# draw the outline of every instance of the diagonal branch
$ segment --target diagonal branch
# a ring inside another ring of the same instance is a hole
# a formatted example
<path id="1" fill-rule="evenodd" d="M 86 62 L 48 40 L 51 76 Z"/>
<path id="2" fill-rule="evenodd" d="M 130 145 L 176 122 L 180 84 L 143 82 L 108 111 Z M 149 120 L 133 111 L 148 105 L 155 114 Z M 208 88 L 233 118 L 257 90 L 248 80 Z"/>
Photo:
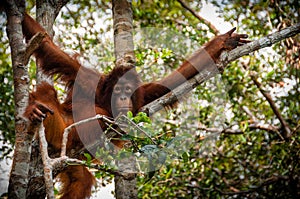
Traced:
<path id="1" fill-rule="evenodd" d="M 201 126 L 197 127 L 198 130 L 202 130 L 210 133 L 217 134 L 222 134 L 220 133 L 227 134 L 232 134 L 234 135 L 243 134 L 245 133 L 244 130 L 240 129 L 225 128 L 219 128 L 213 127 L 209 128 L 205 126 Z M 279 133 L 280 127 L 270 125 L 266 124 L 260 124 L 259 122 L 255 122 L 257 123 L 249 124 L 248 127 L 251 131 L 252 130 L 260 129 L 261 130 L 273 132 L 278 133 L 280 137 L 284 140 L 280 134 Z M 210 136 L 209 134 L 208 136 Z"/>
<path id="2" fill-rule="evenodd" d="M 255 76 L 254 72 L 250 73 L 250 76 L 255 85 L 257 86 L 259 90 L 266 99 L 268 102 L 274 113 L 279 120 L 284 130 L 283 132 L 283 136 L 286 140 L 287 139 L 290 137 L 291 133 L 291 131 L 287 123 L 281 114 L 275 103 L 272 99 L 270 94 L 263 89 L 261 84 L 257 79 Z"/>
<path id="3" fill-rule="evenodd" d="M 196 12 L 185 3 L 181 0 L 177 0 L 181 5 L 181 6 L 187 10 L 195 17 L 208 26 L 208 27 L 216 36 L 219 32 L 219 30 L 210 22 L 196 13 Z"/>
<path id="4" fill-rule="evenodd" d="M 268 35 L 252 42 L 239 47 L 229 52 L 224 52 L 221 54 L 220 61 L 216 65 L 216 67 L 207 69 L 206 71 L 201 71 L 195 76 L 173 90 L 169 93 L 158 99 L 142 107 L 141 111 L 143 111 L 150 115 L 151 115 L 162 109 L 167 105 L 171 105 L 175 103 L 194 88 L 205 81 L 206 81 L 217 74 L 223 71 L 227 64 L 243 56 L 251 53 L 258 50 L 272 45 L 282 40 L 295 35 L 300 32 L 300 23 L 297 24 Z"/>
<path id="5" fill-rule="evenodd" d="M 298 23 L 294 25 L 268 35 L 252 42 L 239 47 L 227 53 L 222 53 L 220 60 L 220 63 L 217 64 L 219 69 L 221 71 L 225 68 L 228 63 L 237 59 L 252 52 L 259 50 L 263 48 L 268 47 L 284 39 L 297 35 L 300 31 L 300 23 Z"/>

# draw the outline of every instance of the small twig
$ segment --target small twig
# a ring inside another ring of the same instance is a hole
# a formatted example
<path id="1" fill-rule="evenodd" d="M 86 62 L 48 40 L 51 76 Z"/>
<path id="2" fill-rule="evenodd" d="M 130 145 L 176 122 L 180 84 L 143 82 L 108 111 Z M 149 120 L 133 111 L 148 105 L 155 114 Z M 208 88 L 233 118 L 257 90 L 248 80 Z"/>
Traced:
<path id="1" fill-rule="evenodd" d="M 253 129 L 257 129 L 266 130 L 271 132 L 275 132 L 281 139 L 282 140 L 284 141 L 285 140 L 283 136 L 281 135 L 279 131 L 279 127 L 275 127 L 271 125 L 267 125 L 261 124 L 258 120 L 246 106 L 244 106 L 242 107 L 245 112 L 249 115 L 254 122 L 254 124 L 250 124 L 248 127 Z"/>
<path id="2" fill-rule="evenodd" d="M 293 131 L 292 130 L 291 136 L 295 133 L 300 129 L 300 125 L 299 123 Z"/>
<path id="3" fill-rule="evenodd" d="M 256 122 L 257 120 L 256 116 L 251 112 L 247 106 L 242 106 L 242 109 L 249 115 L 252 120 Z"/>
<path id="4" fill-rule="evenodd" d="M 66 149 L 68 140 L 68 136 L 74 126 L 75 127 L 80 126 L 80 125 L 100 119 L 101 120 L 108 126 L 109 126 L 108 128 L 112 130 L 117 134 L 119 135 L 123 135 L 123 134 L 119 132 L 119 131 L 112 127 L 112 125 L 122 125 L 122 124 L 118 122 L 119 118 L 124 118 L 132 125 L 137 129 L 144 134 L 155 144 L 157 144 L 156 143 L 150 135 L 149 135 L 143 130 L 128 118 L 127 117 L 123 115 L 121 116 L 115 121 L 108 117 L 104 115 L 96 115 L 96 116 L 82 120 L 78 122 L 72 124 L 66 128 L 65 129 L 63 135 L 62 143 L 61 156 L 66 156 Z M 115 137 L 113 136 L 109 135 L 111 137 Z"/>
<path id="5" fill-rule="evenodd" d="M 110 169 L 102 165 L 98 164 L 91 163 L 87 163 L 86 161 L 76 159 L 67 157 L 68 156 L 62 156 L 62 157 L 51 159 L 52 167 L 53 165 L 53 170 L 62 170 L 67 167 L 71 165 L 83 165 L 97 170 L 106 172 L 112 174 L 117 175 L 121 175 L 123 174 L 115 169 Z"/>
<path id="6" fill-rule="evenodd" d="M 31 56 L 34 52 L 36 50 L 37 50 L 40 45 L 45 37 L 46 37 L 47 33 L 45 32 L 39 32 L 35 34 L 29 41 L 26 47 L 26 49 L 23 60 L 23 64 L 26 65 L 27 65 Z"/>
<path id="7" fill-rule="evenodd" d="M 210 30 L 216 35 L 219 33 L 218 29 L 210 22 L 196 13 L 196 12 L 185 3 L 181 0 L 177 0 L 181 5 L 181 6 L 187 10 L 195 17 L 200 21 L 201 21 L 206 25 L 207 25 Z"/>
<path id="8" fill-rule="evenodd" d="M 116 129 L 113 127 L 113 125 L 106 123 L 104 123 L 108 126 L 107 129 L 105 131 L 105 135 L 106 135 L 108 139 L 110 139 L 115 136 L 115 133 L 121 136 L 124 135 L 124 134 L 120 132 Z M 114 131 L 112 132 L 114 133 L 110 133 L 111 131 L 110 130 Z"/>
<path id="9" fill-rule="evenodd" d="M 284 138 L 288 139 L 291 132 L 289 127 L 287 123 L 281 114 L 279 110 L 275 104 L 275 103 L 272 99 L 270 94 L 262 89 L 262 87 L 260 83 L 251 73 L 251 78 L 255 84 L 259 89 L 260 91 L 267 100 L 269 103 L 275 115 L 276 115 L 284 129 Z"/>
<path id="10" fill-rule="evenodd" d="M 146 132 L 142 129 L 136 124 L 134 122 L 124 115 L 121 115 L 118 119 L 117 117 L 117 121 L 119 118 L 123 118 L 125 119 L 133 126 L 149 138 L 153 144 L 157 145 L 156 141 L 154 141 L 152 137 Z"/>
<path id="11" fill-rule="evenodd" d="M 87 164 L 87 162 L 85 161 L 80 160 L 76 159 L 68 158 L 65 161 L 65 163 L 68 165 L 73 164 L 80 165 L 84 165 L 97 170 L 106 172 L 112 174 L 117 175 L 121 175 L 123 174 L 115 169 L 111 169 L 107 168 L 106 167 L 99 164 Z"/>
<path id="12" fill-rule="evenodd" d="M 226 134 L 242 134 L 245 133 L 241 130 L 239 129 L 233 130 L 235 129 L 224 128 L 226 129 L 216 128 L 208 128 L 204 126 L 202 126 L 198 127 L 199 130 L 203 130 L 207 132 L 211 132 L 219 134 L 223 133 Z M 205 138 L 207 137 L 206 135 Z"/>
<path id="13" fill-rule="evenodd" d="M 78 122 L 72 124 L 66 128 L 65 129 L 63 134 L 62 147 L 61 152 L 61 156 L 65 156 L 66 154 L 66 149 L 68 138 L 68 136 L 73 127 L 77 127 L 78 126 L 92 121 L 99 120 L 99 119 L 110 124 L 116 124 L 115 121 L 112 120 L 108 117 L 104 115 L 96 115 L 96 116 L 82 120 Z"/>
<path id="14" fill-rule="evenodd" d="M 240 129 L 233 129 L 227 128 L 223 129 L 219 128 L 210 128 L 203 126 L 198 127 L 199 130 L 203 130 L 209 132 L 215 133 L 218 134 L 224 133 L 225 134 L 243 134 L 244 132 Z M 275 132 L 279 135 L 282 140 L 284 140 L 284 139 L 279 132 L 279 127 L 277 127 L 270 125 L 268 125 L 260 124 L 258 121 L 252 124 L 249 124 L 248 127 L 250 129 L 258 129 L 268 131 Z M 214 135 L 216 134 L 212 134 Z"/>

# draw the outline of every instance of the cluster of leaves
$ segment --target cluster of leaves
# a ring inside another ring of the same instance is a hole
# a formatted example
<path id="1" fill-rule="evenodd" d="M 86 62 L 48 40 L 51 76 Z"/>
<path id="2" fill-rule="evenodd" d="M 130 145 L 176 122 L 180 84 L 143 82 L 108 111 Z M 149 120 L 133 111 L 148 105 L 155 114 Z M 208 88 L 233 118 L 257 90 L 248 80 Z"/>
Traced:
<path id="1" fill-rule="evenodd" d="M 212 153 L 206 154 L 201 154 L 197 148 L 201 147 L 202 143 L 190 150 L 189 155 L 187 160 L 183 158 L 176 161 L 160 170 L 150 182 L 149 184 L 144 185 L 139 194 L 140 198 L 159 198 L 162 194 L 167 198 L 192 198 L 196 197 L 205 198 L 218 198 L 222 195 L 233 196 L 238 196 L 248 198 L 292 198 L 298 195 L 299 185 L 299 138 L 293 140 L 294 146 L 290 147 L 290 143 L 271 141 L 267 136 L 262 133 L 249 133 L 243 135 L 235 136 L 221 136 L 217 142 L 215 148 Z"/>
<path id="2" fill-rule="evenodd" d="M 116 130 L 124 132 L 123 136 L 119 136 L 108 139 L 104 147 L 99 147 L 96 153 L 96 157 L 107 166 L 111 166 L 111 169 L 116 169 L 116 162 L 121 159 L 129 155 L 130 156 L 134 155 L 138 158 L 144 158 L 144 156 L 147 160 L 146 166 L 141 160 L 138 168 L 147 167 L 149 163 L 153 164 L 153 161 L 157 160 L 160 165 L 164 163 L 166 158 L 167 153 L 172 151 L 169 150 L 174 150 L 175 147 L 179 147 L 179 145 L 184 138 L 180 137 L 176 137 L 174 132 L 165 133 L 164 129 L 161 128 L 166 128 L 166 124 L 161 127 L 155 129 L 151 120 L 145 113 L 141 112 L 134 116 L 133 116 L 132 112 L 128 112 L 127 116 L 121 116 L 117 118 L 115 122 L 123 128 Z M 117 151 L 111 142 L 112 139 L 127 142 L 123 150 L 118 149 Z M 89 154 L 85 154 L 87 165 L 90 166 L 92 159 Z M 106 129 L 106 134 L 109 134 L 110 131 L 116 131 L 114 127 Z M 176 155 L 173 151 L 171 155 Z M 149 168 L 148 169 L 153 170 L 153 168 Z M 144 164 L 145 166 L 141 165 Z"/>

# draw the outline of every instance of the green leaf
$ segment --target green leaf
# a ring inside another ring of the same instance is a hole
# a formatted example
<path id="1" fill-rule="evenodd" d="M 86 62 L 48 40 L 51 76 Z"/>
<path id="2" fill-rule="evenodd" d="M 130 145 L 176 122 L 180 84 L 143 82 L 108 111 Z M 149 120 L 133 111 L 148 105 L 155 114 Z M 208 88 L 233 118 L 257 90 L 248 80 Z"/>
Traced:
<path id="1" fill-rule="evenodd" d="M 88 167 L 91 165 L 92 157 L 89 153 L 84 153 L 84 155 L 86 158 L 86 160 L 85 161 Z"/>
<path id="2" fill-rule="evenodd" d="M 190 156 L 188 152 L 184 152 L 182 155 L 183 160 L 186 164 L 189 160 L 189 156 Z"/>

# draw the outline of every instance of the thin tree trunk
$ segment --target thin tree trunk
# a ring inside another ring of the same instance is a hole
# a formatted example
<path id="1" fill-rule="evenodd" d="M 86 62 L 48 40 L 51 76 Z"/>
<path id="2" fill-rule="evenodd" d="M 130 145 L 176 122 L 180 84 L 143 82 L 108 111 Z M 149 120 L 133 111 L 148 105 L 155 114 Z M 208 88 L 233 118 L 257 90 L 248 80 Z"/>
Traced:
<path id="1" fill-rule="evenodd" d="M 134 45 L 133 40 L 133 21 L 131 4 L 129 1 L 125 0 L 113 0 L 112 3 L 113 17 L 114 41 L 116 64 L 116 66 L 129 66 L 127 65 L 134 67 L 135 65 Z"/>
<path id="2" fill-rule="evenodd" d="M 39 140 L 35 139 L 32 146 L 32 153 L 31 158 L 29 175 L 30 177 L 27 192 L 27 198 L 41 198 L 41 199 L 46 197 L 46 190 L 44 178 L 43 168 L 43 164 L 40 152 Z M 47 32 L 51 38 L 54 36 L 53 25 L 58 14 L 61 9 L 69 0 L 46 1 L 42 0 L 36 0 L 36 12 L 37 20 L 43 27 Z M 52 80 L 46 76 L 41 73 L 37 66 L 37 82 L 46 81 L 52 85 Z"/>
<path id="3" fill-rule="evenodd" d="M 67 0 L 61 1 L 62 0 L 54 1 L 53 0 L 53 4 L 48 1 L 41 0 L 37 0 L 36 3 L 36 19 L 39 24 L 43 27 L 51 38 L 54 36 L 53 25 L 58 14 L 61 8 L 68 2 Z M 40 71 L 38 66 L 37 71 L 37 82 L 46 81 L 51 84 L 53 84 L 53 82 L 50 78 L 43 74 L 41 70 Z"/>
<path id="4" fill-rule="evenodd" d="M 26 193 L 28 181 L 28 175 L 30 159 L 32 135 L 27 133 L 27 122 L 22 115 L 25 109 L 28 102 L 28 88 L 29 82 L 28 69 L 23 60 L 25 54 L 26 48 L 23 42 L 23 38 L 22 29 L 21 23 L 24 15 L 25 7 L 25 1 L 15 1 L 7 0 L 5 6 L 7 17 L 7 33 L 11 49 L 11 54 L 13 71 L 14 85 L 15 118 L 15 126 L 16 140 L 15 145 L 14 156 L 9 182 L 8 193 L 10 199 L 18 198 L 22 199 L 26 197 Z"/>
<path id="5" fill-rule="evenodd" d="M 130 1 L 124 0 L 113 0 L 112 4 L 114 28 L 114 42 L 115 48 L 116 66 L 114 67 L 130 66 L 134 68 L 135 62 L 134 48 L 133 39 L 133 23 L 132 10 Z M 121 159 L 118 163 L 119 170 L 122 172 L 122 175 L 115 175 L 115 191 L 117 199 L 132 199 L 137 198 L 136 171 L 135 164 L 136 166 L 136 161 L 133 156 L 127 159 Z"/>

